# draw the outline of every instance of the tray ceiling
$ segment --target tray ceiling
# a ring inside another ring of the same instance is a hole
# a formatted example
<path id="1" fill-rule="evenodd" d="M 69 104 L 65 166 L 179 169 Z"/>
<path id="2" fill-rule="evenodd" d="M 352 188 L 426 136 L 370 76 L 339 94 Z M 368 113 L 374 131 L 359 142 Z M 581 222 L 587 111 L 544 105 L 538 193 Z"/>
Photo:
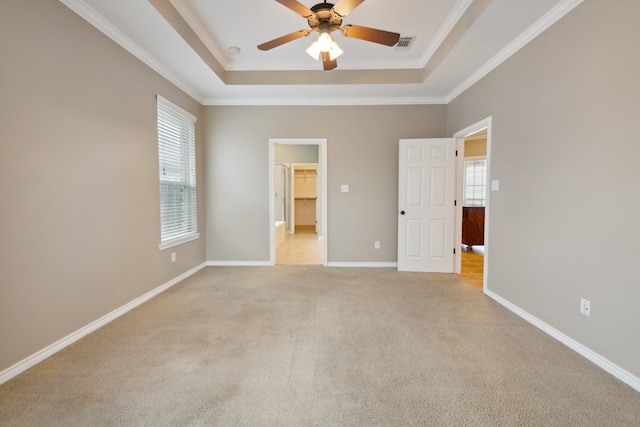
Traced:
<path id="1" fill-rule="evenodd" d="M 60 0 L 96 27 L 203 104 L 212 105 L 339 105 L 447 103 L 579 4 L 583 0 L 409 0 L 392 2 L 387 0 L 365 0 L 344 19 L 344 23 L 364 26 L 400 33 L 402 37 L 415 37 L 409 49 L 403 50 L 345 37 L 337 31 L 331 34 L 345 53 L 338 58 L 338 69 L 323 72 L 321 61 L 316 61 L 304 52 L 317 37 L 317 32 L 268 51 L 257 50 L 257 45 L 292 32 L 309 28 L 306 19 L 274 0 Z M 317 1 L 298 0 L 310 9 Z"/>

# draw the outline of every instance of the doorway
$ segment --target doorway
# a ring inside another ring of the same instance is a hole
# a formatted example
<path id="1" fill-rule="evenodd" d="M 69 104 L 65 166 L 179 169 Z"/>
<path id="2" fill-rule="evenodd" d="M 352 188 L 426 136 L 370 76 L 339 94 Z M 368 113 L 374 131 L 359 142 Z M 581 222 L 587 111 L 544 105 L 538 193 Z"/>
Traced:
<path id="1" fill-rule="evenodd" d="M 327 266 L 327 237 L 325 232 L 327 223 L 326 182 L 326 139 L 269 139 L 269 161 L 270 240 L 270 265 L 281 264 L 321 264 Z"/>
<path id="2" fill-rule="evenodd" d="M 473 286 L 481 290 L 483 289 L 484 251 L 484 232 L 487 183 L 486 178 L 487 174 L 486 161 L 486 144 L 487 130 L 483 129 L 464 138 L 463 168 L 462 217 L 461 274 L 463 279 Z"/>
<path id="3" fill-rule="evenodd" d="M 488 242 L 489 206 L 491 182 L 490 175 L 491 117 L 490 117 L 453 134 L 456 139 L 458 153 L 457 168 L 457 198 L 456 245 L 456 273 L 471 285 L 483 291 L 488 288 L 487 284 L 488 270 Z"/>

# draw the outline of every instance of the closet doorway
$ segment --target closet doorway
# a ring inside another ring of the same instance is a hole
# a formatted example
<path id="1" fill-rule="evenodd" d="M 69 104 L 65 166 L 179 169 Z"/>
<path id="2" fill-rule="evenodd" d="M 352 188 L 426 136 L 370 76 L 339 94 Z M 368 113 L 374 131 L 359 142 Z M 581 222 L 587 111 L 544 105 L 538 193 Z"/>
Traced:
<path id="1" fill-rule="evenodd" d="M 327 260 L 326 217 L 326 139 L 270 139 L 269 155 L 270 169 L 269 189 L 270 187 L 271 247 L 270 264 L 309 265 L 319 264 L 326 265 Z"/>

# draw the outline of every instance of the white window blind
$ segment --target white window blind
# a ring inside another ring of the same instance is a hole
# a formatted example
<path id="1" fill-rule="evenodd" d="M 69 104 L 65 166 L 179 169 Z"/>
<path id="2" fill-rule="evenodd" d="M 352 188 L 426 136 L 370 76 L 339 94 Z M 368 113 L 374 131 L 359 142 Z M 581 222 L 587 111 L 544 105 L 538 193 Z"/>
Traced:
<path id="1" fill-rule="evenodd" d="M 161 249 L 163 244 L 174 242 L 179 242 L 193 236 L 197 237 L 197 203 L 196 188 L 195 117 L 158 95 L 157 102 L 157 107 L 159 163 L 160 203 L 161 229 Z"/>

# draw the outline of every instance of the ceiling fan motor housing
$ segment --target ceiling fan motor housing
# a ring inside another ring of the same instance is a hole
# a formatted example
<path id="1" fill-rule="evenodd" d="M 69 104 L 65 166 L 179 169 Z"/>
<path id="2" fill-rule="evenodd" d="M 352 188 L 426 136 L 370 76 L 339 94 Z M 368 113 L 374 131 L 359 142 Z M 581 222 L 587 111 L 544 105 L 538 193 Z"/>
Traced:
<path id="1" fill-rule="evenodd" d="M 308 16 L 308 23 L 311 29 L 323 33 L 328 33 L 341 28 L 343 18 L 332 10 L 334 6 L 334 3 L 323 3 L 317 4 L 310 9 L 316 15 Z"/>

